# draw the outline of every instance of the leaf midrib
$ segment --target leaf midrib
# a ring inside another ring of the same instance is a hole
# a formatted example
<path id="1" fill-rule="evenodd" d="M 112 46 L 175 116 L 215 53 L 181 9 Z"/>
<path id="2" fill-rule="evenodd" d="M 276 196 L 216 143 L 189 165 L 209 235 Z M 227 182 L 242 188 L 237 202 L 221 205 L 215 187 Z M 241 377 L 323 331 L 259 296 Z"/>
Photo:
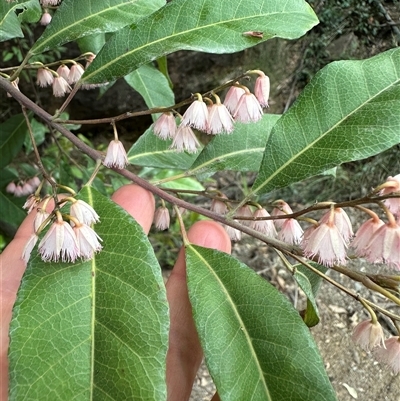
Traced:
<path id="1" fill-rule="evenodd" d="M 328 130 L 324 133 L 318 137 L 299 152 L 294 157 L 290 159 L 286 162 L 271 175 L 270 175 L 266 181 L 265 181 L 255 189 L 251 191 L 251 192 L 248 196 L 254 195 L 271 181 L 272 181 L 275 176 L 279 174 L 289 165 L 295 160 L 301 156 L 319 141 L 325 138 L 328 134 L 339 126 L 347 119 L 350 117 L 360 109 L 369 103 L 381 94 L 398 83 L 400 82 L 400 77 L 389 85 L 388 85 L 371 97 L 366 101 L 362 103 L 347 115 L 341 119 Z"/>
<path id="2" fill-rule="evenodd" d="M 196 171 L 200 170 L 208 165 L 213 163 L 216 162 L 223 162 L 227 160 L 229 158 L 233 157 L 237 155 L 242 155 L 248 153 L 253 153 L 259 151 L 264 151 L 265 147 L 258 147 L 254 148 L 250 148 L 243 150 L 236 151 L 228 153 L 226 153 L 218 157 L 216 157 L 207 161 L 200 165 L 195 167 L 192 169 L 188 170 L 187 174 L 190 175 L 194 174 Z"/>
<path id="3" fill-rule="evenodd" d="M 244 333 L 249 348 L 253 357 L 252 360 L 256 362 L 256 366 L 260 376 L 260 380 L 263 384 L 265 391 L 266 396 L 267 394 L 269 401 L 271 398 L 266 381 L 265 382 L 264 372 L 260 365 L 255 351 L 252 343 L 250 334 L 248 332 L 247 328 L 242 319 L 239 313 L 233 300 L 218 276 L 214 271 L 210 265 L 195 248 L 194 249 L 191 243 L 185 246 L 190 247 L 197 256 L 204 264 L 215 278 L 217 282 L 221 288 L 237 319 L 242 330 L 239 330 Z"/>
<path id="4" fill-rule="evenodd" d="M 82 23 L 82 19 L 88 20 L 95 18 L 96 18 L 102 14 L 105 13 L 109 12 L 111 10 L 120 8 L 132 3 L 125 2 L 114 6 L 109 7 L 98 12 L 94 14 L 91 14 L 87 16 L 82 18 L 60 30 L 56 31 L 55 34 L 46 39 L 41 43 L 39 43 L 38 47 L 30 49 L 30 53 L 33 55 L 38 54 L 37 51 L 40 53 L 41 49 L 46 47 L 46 43 L 47 43 L 57 36 L 61 36 L 64 31 L 68 31 L 75 26 L 77 26 L 81 24 Z"/>
<path id="5" fill-rule="evenodd" d="M 174 34 L 147 43 L 139 47 L 136 47 L 130 51 L 123 53 L 123 55 L 103 65 L 92 73 L 85 76 L 81 81 L 82 83 L 89 80 L 91 76 L 99 74 L 103 70 L 108 68 L 108 66 L 113 64 L 117 60 L 128 57 L 132 54 L 140 51 L 148 47 L 171 39 L 189 33 L 208 28 L 214 26 L 225 24 L 233 21 L 237 22 L 238 21 L 266 16 L 271 16 L 275 14 L 283 15 L 286 14 L 294 15 L 298 14 L 302 15 L 304 13 L 296 12 L 272 12 L 270 13 L 260 14 L 231 19 L 224 20 L 216 23 L 199 26 Z M 188 50 L 190 47 L 185 49 Z M 146 60 L 144 63 L 148 61 Z"/>

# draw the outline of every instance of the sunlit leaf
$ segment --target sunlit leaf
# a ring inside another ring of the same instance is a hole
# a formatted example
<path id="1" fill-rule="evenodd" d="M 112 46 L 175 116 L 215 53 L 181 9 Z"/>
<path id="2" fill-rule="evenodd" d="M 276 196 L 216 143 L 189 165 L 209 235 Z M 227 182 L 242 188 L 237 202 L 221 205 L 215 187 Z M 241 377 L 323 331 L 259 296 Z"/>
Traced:
<path id="1" fill-rule="evenodd" d="M 265 193 L 317 174 L 346 162 L 363 159 L 383 151 L 400 142 L 400 49 L 396 48 L 366 60 L 358 61 L 340 61 L 331 63 L 319 72 L 301 94 L 295 104 L 282 117 L 273 128 L 266 148 L 259 174 L 253 186 L 251 195 Z"/>
<path id="2" fill-rule="evenodd" d="M 310 6 L 303 0 L 242 0 L 234 2 L 230 0 L 174 0 L 153 14 L 143 19 L 136 25 L 127 26 L 119 31 L 107 43 L 82 78 L 84 83 L 97 83 L 110 81 L 123 76 L 143 65 L 162 56 L 178 50 L 192 50 L 213 53 L 232 53 L 248 48 L 273 37 L 280 37 L 290 39 L 298 38 L 319 22 Z M 243 33 L 254 30 L 263 32 L 262 38 L 249 37 Z"/>
<path id="3" fill-rule="evenodd" d="M 129 74 L 125 78 L 126 82 L 142 96 L 148 108 L 172 106 L 175 102 L 174 94 L 169 85 L 168 78 L 152 65 L 143 65 L 138 69 Z M 159 114 L 152 114 L 153 120 L 155 120 Z"/>
<path id="4" fill-rule="evenodd" d="M 88 35 L 105 32 L 113 32 L 120 29 L 125 26 L 136 22 L 145 16 L 153 12 L 161 7 L 165 4 L 165 0 L 86 0 L 83 2 L 79 0 L 63 0 L 60 6 L 54 15 L 52 20 L 42 35 L 36 42 L 29 52 L 31 55 L 41 53 L 52 48 Z"/>
<path id="5" fill-rule="evenodd" d="M 83 400 L 166 400 L 165 363 L 168 339 L 168 309 L 161 271 L 150 243 L 140 227 L 130 216 L 111 201 L 89 188 L 84 188 L 80 195 L 96 209 L 102 221 L 94 227 L 102 239 L 104 249 L 91 261 L 74 263 L 43 263 L 38 256 L 33 257 L 23 278 L 14 310 L 11 327 L 10 372 L 10 400 L 32 399 Z"/>
<path id="6" fill-rule="evenodd" d="M 170 149 L 171 144 L 171 140 L 166 141 L 162 140 L 155 136 L 151 128 L 149 128 L 138 140 L 131 148 L 128 152 L 128 159 L 131 164 L 142 166 L 176 169 L 186 169 L 191 165 L 192 165 L 198 154 L 189 154 L 185 152 L 177 153 L 176 150 Z"/>
<path id="7" fill-rule="evenodd" d="M 213 378 L 222 401 L 265 401 L 269 400 L 314 401 L 332 401 L 336 399 L 334 392 L 324 369 L 324 365 L 309 330 L 296 311 L 283 294 L 245 265 L 228 255 L 221 252 L 192 245 L 186 245 L 186 251 L 188 286 L 195 321 L 205 355 L 207 365 Z"/>
<path id="8" fill-rule="evenodd" d="M 265 114 L 260 122 L 252 124 L 236 124 L 233 133 L 228 135 L 224 134 L 219 135 L 213 138 L 211 142 L 205 147 L 188 171 L 187 175 L 204 174 L 212 174 L 218 171 L 229 170 L 246 172 L 247 171 L 258 171 L 260 166 L 266 143 L 270 134 L 272 128 L 281 116 Z"/>

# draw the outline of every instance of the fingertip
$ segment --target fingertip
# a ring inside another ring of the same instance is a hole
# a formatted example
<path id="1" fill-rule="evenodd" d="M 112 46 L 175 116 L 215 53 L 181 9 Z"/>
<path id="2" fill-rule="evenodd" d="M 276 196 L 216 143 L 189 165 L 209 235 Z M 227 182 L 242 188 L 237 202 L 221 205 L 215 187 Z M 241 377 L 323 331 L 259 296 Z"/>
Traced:
<path id="1" fill-rule="evenodd" d="M 190 242 L 196 245 L 202 246 L 207 248 L 216 249 L 226 253 L 231 253 L 231 241 L 228 235 L 224 229 L 219 223 L 212 221 L 199 221 L 194 224 L 188 231 L 188 238 Z"/>
<path id="2" fill-rule="evenodd" d="M 128 184 L 118 189 L 112 196 L 112 200 L 127 211 L 142 227 L 146 234 L 149 232 L 153 220 L 155 208 L 155 200 L 153 195 L 145 189 L 135 184 Z"/>

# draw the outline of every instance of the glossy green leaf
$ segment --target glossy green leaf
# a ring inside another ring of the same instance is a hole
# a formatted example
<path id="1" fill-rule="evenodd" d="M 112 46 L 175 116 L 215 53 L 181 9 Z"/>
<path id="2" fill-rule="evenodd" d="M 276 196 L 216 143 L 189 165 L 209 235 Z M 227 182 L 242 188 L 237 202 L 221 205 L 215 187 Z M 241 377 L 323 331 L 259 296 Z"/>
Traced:
<path id="1" fill-rule="evenodd" d="M 151 128 L 146 130 L 128 152 L 128 159 L 131 164 L 142 166 L 174 169 L 186 169 L 191 165 L 192 165 L 198 154 L 189 154 L 185 152 L 178 153 L 174 150 L 168 149 L 171 145 L 171 140 L 164 141 L 155 136 Z"/>
<path id="2" fill-rule="evenodd" d="M 122 76 L 155 59 L 178 50 L 191 50 L 214 53 L 232 53 L 248 48 L 273 37 L 280 37 L 290 39 L 298 38 L 319 22 L 310 6 L 303 0 L 245 0 L 234 1 L 228 0 L 174 0 L 153 14 L 141 20 L 139 24 L 127 26 L 116 33 L 112 39 L 107 43 L 81 79 L 86 83 L 97 83 L 111 81 Z M 249 31 L 263 31 L 263 38 L 254 38 L 243 34 Z"/>
<path id="3" fill-rule="evenodd" d="M 5 122 L 0 125 L 0 168 L 2 168 L 9 164 L 15 157 L 21 149 L 23 145 L 25 137 L 27 133 L 27 128 L 24 116 L 21 113 L 12 117 Z"/>
<path id="4" fill-rule="evenodd" d="M 265 148 L 266 143 L 273 127 L 280 117 L 280 115 L 270 115 L 266 114 L 260 122 L 252 124 L 245 124 L 237 123 L 232 134 L 228 135 L 222 134 L 214 137 L 210 143 L 206 146 L 190 168 L 187 173 L 188 175 L 207 174 L 212 174 L 218 171 L 229 170 L 246 172 L 251 170 L 255 172 L 259 169 Z"/>
<path id="5" fill-rule="evenodd" d="M 167 107 L 175 104 L 175 99 L 174 94 L 169 85 L 168 78 L 152 65 L 143 65 L 138 69 L 129 74 L 125 78 L 126 82 L 142 96 L 148 108 L 161 107 Z M 152 116 L 154 121 L 159 115 L 158 114 L 153 114 Z"/>
<path id="6" fill-rule="evenodd" d="M 321 284 L 322 278 L 313 272 L 305 266 L 298 264 L 293 266 L 295 272 L 293 276 L 296 281 L 307 297 L 307 305 L 304 314 L 303 319 L 308 327 L 313 327 L 319 323 L 319 316 L 318 307 L 315 298 L 319 289 Z M 325 267 L 312 262 L 310 264 L 317 269 L 325 274 L 328 269 Z"/>
<path id="7" fill-rule="evenodd" d="M 294 104 L 275 125 L 268 141 L 259 174 L 253 186 L 252 194 L 262 194 L 304 179 L 346 162 L 363 159 L 381 152 L 400 142 L 400 49 L 396 48 L 366 60 L 358 61 L 343 61 L 333 62 L 319 71 Z"/>
<path id="8" fill-rule="evenodd" d="M 283 294 L 245 265 L 225 253 L 188 244 L 186 248 L 187 272 L 189 293 L 196 325 L 205 354 L 206 362 L 217 388 L 221 401 L 265 401 L 269 400 L 278 401 L 334 401 L 336 397 L 324 369 L 323 363 L 309 330 L 296 311 Z"/>
<path id="9" fill-rule="evenodd" d="M 165 363 L 168 339 L 168 309 L 161 271 L 148 239 L 140 227 L 129 215 L 110 200 L 89 188 L 81 190 L 81 197 L 94 206 L 102 221 L 94 227 L 102 239 L 104 249 L 91 261 L 72 263 L 44 263 L 36 256 L 32 258 L 23 278 L 14 310 L 11 327 L 10 372 L 10 400 L 91 400 L 166 400 Z"/>
<path id="10" fill-rule="evenodd" d="M 5 0 L 0 2 L 0 42 L 14 38 L 24 36 L 20 26 L 21 22 L 36 22 L 40 19 L 42 12 L 39 2 L 39 0 L 29 0 L 7 1 Z"/>
<path id="11" fill-rule="evenodd" d="M 105 32 L 113 32 L 120 29 L 126 25 L 135 23 L 147 15 L 157 10 L 165 4 L 165 0 L 86 0 L 83 2 L 80 0 L 64 0 L 54 15 L 52 20 L 42 35 L 36 42 L 30 51 L 30 55 L 41 53 L 52 48 L 88 35 Z"/>

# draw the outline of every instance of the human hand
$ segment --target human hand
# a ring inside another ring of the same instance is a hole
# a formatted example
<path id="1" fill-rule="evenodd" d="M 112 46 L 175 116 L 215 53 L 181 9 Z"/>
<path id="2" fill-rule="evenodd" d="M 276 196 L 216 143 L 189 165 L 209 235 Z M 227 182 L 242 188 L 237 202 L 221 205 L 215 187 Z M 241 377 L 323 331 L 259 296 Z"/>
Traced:
<path id="1" fill-rule="evenodd" d="M 173 401 L 183 401 L 189 399 L 194 379 L 203 355 L 194 322 L 187 289 L 184 251 L 180 250 L 177 261 L 166 285 L 167 297 L 170 308 L 170 331 L 166 373 L 168 400 Z M 0 256 L 0 401 L 6 401 L 8 393 L 8 369 L 7 352 L 9 340 L 8 335 L 13 306 L 19 285 L 26 267 L 25 262 L 21 259 L 22 251 L 28 239 L 33 232 L 33 222 L 36 211 L 32 211 L 22 223 L 15 237 Z M 134 217 L 147 234 L 149 231 L 154 217 L 155 201 L 151 193 L 136 185 L 126 185 L 115 192 L 112 199 Z M 188 237 L 191 242 L 197 245 L 216 249 L 229 253 L 231 248 L 230 239 L 222 227 L 217 223 L 210 221 L 201 221 L 194 224 L 188 232 Z"/>

